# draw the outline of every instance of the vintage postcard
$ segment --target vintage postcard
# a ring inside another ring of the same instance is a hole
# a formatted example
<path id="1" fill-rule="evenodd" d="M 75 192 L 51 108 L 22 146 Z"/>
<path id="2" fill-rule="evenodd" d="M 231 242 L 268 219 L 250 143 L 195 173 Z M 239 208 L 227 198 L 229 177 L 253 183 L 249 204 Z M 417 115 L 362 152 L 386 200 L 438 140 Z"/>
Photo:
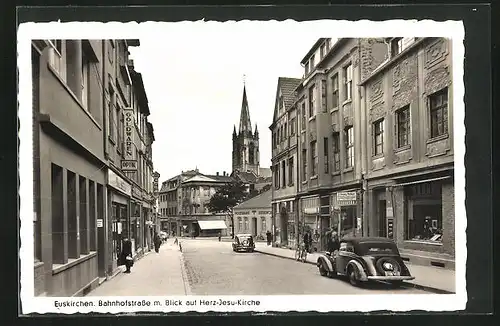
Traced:
<path id="1" fill-rule="evenodd" d="M 127 23 L 57 22 L 20 24 L 18 34 L 20 145 L 21 293 L 22 313 L 87 313 L 168 312 L 405 311 L 415 310 L 448 311 L 464 309 L 467 299 L 465 275 L 466 258 L 464 75 L 464 28 L 461 21 L 436 21 L 398 20 L 381 22 L 323 20 L 302 22 L 288 21 L 203 21 Z"/>

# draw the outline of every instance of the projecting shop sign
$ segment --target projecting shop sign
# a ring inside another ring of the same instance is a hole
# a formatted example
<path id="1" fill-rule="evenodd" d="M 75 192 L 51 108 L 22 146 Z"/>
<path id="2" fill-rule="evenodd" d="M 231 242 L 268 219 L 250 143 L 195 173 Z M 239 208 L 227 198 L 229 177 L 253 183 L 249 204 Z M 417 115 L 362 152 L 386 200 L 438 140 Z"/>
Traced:
<path id="1" fill-rule="evenodd" d="M 122 170 L 129 171 L 137 171 L 137 161 L 135 157 L 134 141 L 135 131 L 134 116 L 134 112 L 132 108 L 125 108 L 124 111 L 125 118 L 124 125 L 124 159 L 121 163 Z"/>

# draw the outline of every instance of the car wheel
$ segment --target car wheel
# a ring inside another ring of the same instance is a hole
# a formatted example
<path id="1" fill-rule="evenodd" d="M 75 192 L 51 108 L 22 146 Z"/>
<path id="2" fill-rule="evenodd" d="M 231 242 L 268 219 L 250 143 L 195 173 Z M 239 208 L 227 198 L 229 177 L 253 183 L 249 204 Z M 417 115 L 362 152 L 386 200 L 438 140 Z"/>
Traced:
<path id="1" fill-rule="evenodd" d="M 325 267 L 323 263 L 321 263 L 319 267 L 319 272 L 321 276 L 327 276 L 328 272 Z"/>
<path id="2" fill-rule="evenodd" d="M 359 286 L 359 281 L 356 274 L 357 274 L 355 269 L 354 267 L 350 267 L 348 272 L 348 276 L 350 284 L 354 286 Z"/>

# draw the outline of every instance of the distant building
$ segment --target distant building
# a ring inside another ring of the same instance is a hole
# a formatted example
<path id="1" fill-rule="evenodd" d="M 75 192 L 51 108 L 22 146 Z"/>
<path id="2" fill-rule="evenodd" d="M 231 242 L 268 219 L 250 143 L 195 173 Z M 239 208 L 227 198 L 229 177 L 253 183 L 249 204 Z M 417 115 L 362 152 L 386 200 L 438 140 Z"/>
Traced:
<path id="1" fill-rule="evenodd" d="M 233 208 L 234 228 L 235 234 L 242 233 L 248 233 L 265 240 L 267 230 L 271 231 L 272 222 L 271 205 L 271 199 L 272 193 L 270 189 L 248 200 L 241 203 Z"/>
<path id="2" fill-rule="evenodd" d="M 194 170 L 186 171 L 162 183 L 162 187 L 159 194 L 160 201 L 160 213 L 161 229 L 180 236 L 204 236 L 217 235 L 220 231 L 223 235 L 227 235 L 226 215 L 210 213 L 207 206 L 211 198 L 217 191 L 221 187 L 234 180 L 227 173 L 212 175 L 207 175 L 200 173 L 198 169 Z"/>

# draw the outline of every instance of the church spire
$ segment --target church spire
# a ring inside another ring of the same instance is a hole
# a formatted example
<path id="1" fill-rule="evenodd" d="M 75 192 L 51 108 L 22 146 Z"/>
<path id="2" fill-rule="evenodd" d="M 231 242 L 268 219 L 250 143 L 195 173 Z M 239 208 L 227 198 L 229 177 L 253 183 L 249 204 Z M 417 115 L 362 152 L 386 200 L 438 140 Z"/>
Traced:
<path id="1" fill-rule="evenodd" d="M 257 125 L 256 123 L 255 128 L 254 134 L 257 138 L 259 133 L 258 130 Z"/>
<path id="2" fill-rule="evenodd" d="M 252 130 L 248 104 L 246 92 L 246 87 L 244 84 L 243 95 L 242 104 L 240 116 L 239 133 L 246 132 L 251 132 Z"/>

